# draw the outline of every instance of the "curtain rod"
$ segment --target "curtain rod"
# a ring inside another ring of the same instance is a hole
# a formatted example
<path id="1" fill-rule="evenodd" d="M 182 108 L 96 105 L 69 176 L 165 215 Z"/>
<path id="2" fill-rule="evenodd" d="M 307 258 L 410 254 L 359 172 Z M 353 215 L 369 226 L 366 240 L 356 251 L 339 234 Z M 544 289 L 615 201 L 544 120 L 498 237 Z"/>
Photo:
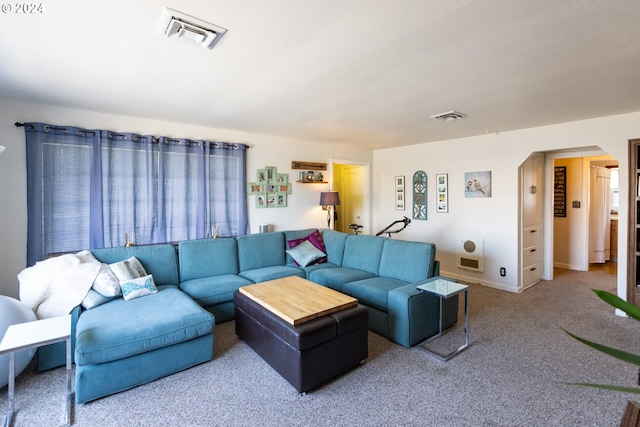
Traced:
<path id="1" fill-rule="evenodd" d="M 19 122 L 15 122 L 14 125 L 17 127 L 24 127 L 24 123 Z M 222 144 L 228 144 L 232 146 L 234 146 L 234 148 L 238 148 L 238 144 L 224 143 Z M 247 150 L 248 149 L 251 147 L 247 144 L 244 144 Z M 216 146 L 220 143 L 216 142 L 215 142 Z M 156 137 L 153 137 L 153 140 L 156 140 Z M 188 139 L 187 140 L 188 142 Z"/>

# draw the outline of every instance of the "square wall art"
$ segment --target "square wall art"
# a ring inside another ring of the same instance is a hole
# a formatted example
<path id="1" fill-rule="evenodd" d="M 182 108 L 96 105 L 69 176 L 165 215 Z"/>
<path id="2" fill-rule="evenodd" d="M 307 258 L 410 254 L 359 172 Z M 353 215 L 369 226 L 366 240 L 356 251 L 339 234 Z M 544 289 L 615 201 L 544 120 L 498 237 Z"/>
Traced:
<path id="1" fill-rule="evenodd" d="M 482 171 L 480 172 L 465 172 L 465 197 L 470 198 L 482 198 L 491 197 L 491 171 Z"/>

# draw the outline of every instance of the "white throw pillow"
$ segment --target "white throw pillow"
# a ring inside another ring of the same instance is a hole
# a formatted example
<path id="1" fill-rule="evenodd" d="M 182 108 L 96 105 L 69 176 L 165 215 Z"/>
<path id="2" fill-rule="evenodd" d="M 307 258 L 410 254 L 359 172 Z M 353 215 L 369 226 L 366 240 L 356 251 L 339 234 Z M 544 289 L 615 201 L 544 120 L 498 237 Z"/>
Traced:
<path id="1" fill-rule="evenodd" d="M 120 282 L 127 280 L 146 276 L 147 274 L 144 268 L 140 262 L 136 257 L 132 256 L 132 257 L 126 260 L 115 263 L 109 264 L 109 266 L 113 272 Z"/>
<path id="2" fill-rule="evenodd" d="M 83 300 L 81 304 L 84 309 L 91 309 L 112 300 L 115 297 L 106 297 L 102 295 L 96 291 L 92 289 L 90 289 L 87 294 Z"/>
<path id="3" fill-rule="evenodd" d="M 120 283 L 123 296 L 125 300 L 129 300 L 159 292 L 155 285 L 152 275 L 148 275 L 143 277 L 122 281 Z"/>
<path id="4" fill-rule="evenodd" d="M 121 290 L 119 280 L 109 266 L 109 265 L 103 263 L 99 272 L 96 278 L 93 283 L 92 288 L 94 291 L 105 297 L 113 297 L 121 295 Z"/>
<path id="5" fill-rule="evenodd" d="M 315 247 L 310 241 L 306 240 L 301 243 L 293 248 L 285 251 L 301 266 L 307 266 L 317 260 L 326 256 L 326 254 L 320 250 Z"/>

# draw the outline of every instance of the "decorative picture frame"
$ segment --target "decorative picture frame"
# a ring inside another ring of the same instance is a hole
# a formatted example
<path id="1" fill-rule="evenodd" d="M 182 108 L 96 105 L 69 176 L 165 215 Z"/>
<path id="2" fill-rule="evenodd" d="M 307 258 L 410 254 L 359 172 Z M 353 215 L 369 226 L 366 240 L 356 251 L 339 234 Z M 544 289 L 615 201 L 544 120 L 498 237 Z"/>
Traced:
<path id="1" fill-rule="evenodd" d="M 280 185 L 287 184 L 288 182 L 288 174 L 280 173 L 276 173 L 275 176 L 275 184 Z"/>
<path id="2" fill-rule="evenodd" d="M 278 185 L 278 192 L 281 193 L 292 194 L 292 187 L 290 183 L 286 184 L 282 184 Z"/>
<path id="3" fill-rule="evenodd" d="M 267 183 L 271 184 L 275 183 L 276 179 L 277 169 L 275 166 L 265 166 L 266 175 L 267 181 Z"/>
<path id="4" fill-rule="evenodd" d="M 287 193 L 278 192 L 276 196 L 276 207 L 280 208 L 285 207 L 287 207 Z"/>
<path id="5" fill-rule="evenodd" d="M 567 171 L 566 166 L 554 166 L 554 217 L 566 217 L 566 179 Z"/>
<path id="6" fill-rule="evenodd" d="M 264 169 L 258 169 L 257 172 L 257 182 L 260 184 L 267 184 L 268 182 L 268 177 L 267 170 L 266 168 Z"/>
<path id="7" fill-rule="evenodd" d="M 257 183 L 253 182 L 247 184 L 247 194 L 250 195 L 256 195 L 265 192 L 264 185 Z"/>
<path id="8" fill-rule="evenodd" d="M 413 176 L 413 219 L 420 220 L 427 220 L 427 182 L 428 178 L 426 172 L 422 171 L 416 171 Z"/>
<path id="9" fill-rule="evenodd" d="M 445 213 L 449 211 L 448 204 L 448 174 L 444 173 L 445 174 L 436 174 L 436 212 Z"/>
<path id="10" fill-rule="evenodd" d="M 288 173 L 277 173 L 277 168 L 274 166 L 266 166 L 263 168 L 257 169 L 256 176 L 257 181 L 247 183 L 247 195 L 255 195 L 255 208 L 288 207 L 288 195 L 292 194 L 292 185 L 289 181 Z"/>
<path id="11" fill-rule="evenodd" d="M 400 210 L 405 211 L 405 176 L 395 176 L 395 200 L 396 210 Z"/>
<path id="12" fill-rule="evenodd" d="M 256 205 L 255 203 L 256 208 L 267 208 L 267 197 L 265 193 L 259 193 L 261 194 L 256 194 L 255 201 Z"/>
<path id="13" fill-rule="evenodd" d="M 465 198 L 491 198 L 491 171 L 481 171 L 479 172 L 465 172 Z"/>

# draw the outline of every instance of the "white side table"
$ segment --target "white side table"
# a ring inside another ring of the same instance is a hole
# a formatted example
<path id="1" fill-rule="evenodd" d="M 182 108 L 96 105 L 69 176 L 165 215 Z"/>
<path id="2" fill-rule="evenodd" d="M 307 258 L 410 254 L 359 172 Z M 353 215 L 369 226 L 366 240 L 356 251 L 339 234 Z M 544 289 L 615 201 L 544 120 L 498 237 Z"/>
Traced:
<path id="1" fill-rule="evenodd" d="M 433 280 L 417 286 L 417 289 L 421 291 L 431 293 L 439 297 L 439 306 L 440 310 L 439 325 L 439 333 L 424 341 L 419 347 L 442 361 L 447 361 L 468 347 L 469 343 L 468 332 L 468 290 L 469 286 L 465 285 L 441 278 L 437 278 Z M 464 292 L 464 342 L 460 347 L 445 355 L 438 354 L 424 347 L 425 344 L 443 335 L 443 300 Z"/>
<path id="2" fill-rule="evenodd" d="M 66 341 L 67 394 L 66 399 L 66 410 L 65 425 L 70 427 L 71 417 L 72 383 L 71 368 L 71 315 L 57 317 L 38 320 L 9 326 L 0 344 L 0 355 L 8 353 L 9 357 L 8 400 L 8 408 L 4 426 L 9 427 L 13 416 L 14 408 L 14 375 L 15 352 L 58 342 Z"/>

